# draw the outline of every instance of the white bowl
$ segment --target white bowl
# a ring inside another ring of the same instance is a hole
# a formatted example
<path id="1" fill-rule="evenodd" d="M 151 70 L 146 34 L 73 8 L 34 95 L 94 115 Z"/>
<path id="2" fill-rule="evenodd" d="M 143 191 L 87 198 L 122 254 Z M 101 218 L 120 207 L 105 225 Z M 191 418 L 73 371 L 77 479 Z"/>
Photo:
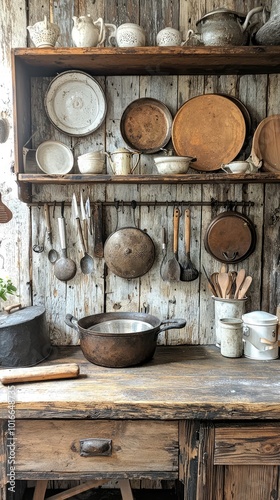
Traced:
<path id="1" fill-rule="evenodd" d="M 230 173 L 239 174 L 243 173 L 250 172 L 250 164 L 246 161 L 234 161 L 227 164 L 223 164 L 221 167 L 225 172 Z"/>
<path id="2" fill-rule="evenodd" d="M 189 170 L 190 162 L 194 160 L 194 158 L 188 156 L 184 157 L 176 156 L 166 156 L 162 157 L 155 157 L 154 160 L 159 174 L 163 175 L 184 174 Z"/>
<path id="3" fill-rule="evenodd" d="M 104 159 L 81 160 L 78 157 L 78 168 L 81 174 L 98 174 L 103 173 L 104 163 Z"/>
<path id="4" fill-rule="evenodd" d="M 84 159 L 92 158 L 101 159 L 105 158 L 105 153 L 104 153 L 101 151 L 92 151 L 94 152 L 89 152 L 81 155 L 77 158 Z"/>

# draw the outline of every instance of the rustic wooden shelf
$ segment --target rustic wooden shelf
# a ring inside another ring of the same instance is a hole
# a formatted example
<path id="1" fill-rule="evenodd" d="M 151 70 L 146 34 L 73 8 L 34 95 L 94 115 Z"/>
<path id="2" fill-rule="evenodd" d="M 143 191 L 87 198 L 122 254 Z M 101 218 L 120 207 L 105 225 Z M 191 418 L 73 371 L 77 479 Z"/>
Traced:
<path id="1" fill-rule="evenodd" d="M 164 75 L 231 74 L 257 74 L 278 73 L 280 69 L 280 47 L 262 46 L 213 47 L 153 47 L 117 48 L 100 47 L 88 48 L 19 48 L 13 49 L 14 62 L 26 67 L 32 76 L 54 76 L 57 72 L 76 69 L 85 71 L 95 75 L 153 75 L 160 74 Z"/>
<path id="2" fill-rule="evenodd" d="M 186 184 L 211 183 L 276 183 L 280 182 L 280 174 L 264 172 L 253 174 L 229 174 L 217 172 L 204 173 L 193 173 L 187 174 L 163 176 L 159 175 L 113 175 L 105 174 L 103 175 L 67 174 L 63 176 L 52 175 L 24 174 L 18 174 L 17 178 L 20 183 L 43 184 L 62 184 L 85 183 L 95 183 L 148 184 L 177 184 L 186 183 Z"/>
<path id="3" fill-rule="evenodd" d="M 259 74 L 280 73 L 280 47 L 260 46 L 214 47 L 153 47 L 119 48 L 111 47 L 77 48 L 18 48 L 12 49 L 12 58 L 15 132 L 15 171 L 19 188 L 19 198 L 27 203 L 32 200 L 31 191 L 32 184 L 110 183 L 168 184 L 183 183 L 233 183 L 248 182 L 252 183 L 275 182 L 280 182 L 280 174 L 269 173 L 238 175 L 230 175 L 218 172 L 204 173 L 194 173 L 183 175 L 170 176 L 148 175 L 115 176 L 107 175 L 91 175 L 70 174 L 62 177 L 24 173 L 22 149 L 29 139 L 32 133 L 30 102 L 31 102 L 31 77 L 50 77 L 67 70 L 81 70 L 93 75 L 107 76 L 112 75 L 186 75 Z"/>

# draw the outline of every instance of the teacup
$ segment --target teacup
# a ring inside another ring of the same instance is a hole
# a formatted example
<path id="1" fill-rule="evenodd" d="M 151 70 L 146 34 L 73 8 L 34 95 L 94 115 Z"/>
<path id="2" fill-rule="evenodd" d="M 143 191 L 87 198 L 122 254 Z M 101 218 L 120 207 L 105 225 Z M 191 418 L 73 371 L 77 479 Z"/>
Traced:
<path id="1" fill-rule="evenodd" d="M 181 33 L 179 30 L 169 27 L 167 27 L 163 29 L 157 34 L 156 41 L 158 46 L 181 46 L 186 45 L 189 39 L 190 33 L 193 30 L 188 30 L 186 40 L 184 41 Z"/>
<path id="2" fill-rule="evenodd" d="M 221 165 L 221 169 L 225 171 L 227 173 L 239 174 L 251 172 L 251 164 L 247 161 L 234 161 L 227 164 L 223 164 Z"/>

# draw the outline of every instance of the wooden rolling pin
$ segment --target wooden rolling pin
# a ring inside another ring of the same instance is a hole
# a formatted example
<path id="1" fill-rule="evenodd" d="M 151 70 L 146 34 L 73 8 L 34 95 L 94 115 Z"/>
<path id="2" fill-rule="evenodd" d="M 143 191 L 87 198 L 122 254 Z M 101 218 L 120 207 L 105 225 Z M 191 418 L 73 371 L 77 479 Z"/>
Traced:
<path id="1" fill-rule="evenodd" d="M 0 371 L 0 381 L 5 385 L 12 383 L 18 383 L 38 381 L 51 380 L 69 378 L 73 378 L 78 377 L 79 373 L 79 365 L 74 363 L 65 364 L 48 366 L 36 367 L 32 367 L 9 369 Z"/>

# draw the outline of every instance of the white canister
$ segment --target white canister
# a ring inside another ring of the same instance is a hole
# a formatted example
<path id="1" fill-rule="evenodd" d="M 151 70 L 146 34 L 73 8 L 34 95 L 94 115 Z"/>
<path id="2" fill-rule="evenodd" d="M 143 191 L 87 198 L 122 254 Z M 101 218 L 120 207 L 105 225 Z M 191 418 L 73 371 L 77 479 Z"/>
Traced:
<path id="1" fill-rule="evenodd" d="M 278 358 L 279 354 L 277 330 L 278 320 L 277 316 L 271 314 L 263 311 L 255 311 L 242 315 L 244 325 L 243 331 L 244 353 L 245 357 L 260 360 L 270 360 Z"/>
<path id="2" fill-rule="evenodd" d="M 236 318 L 241 319 L 243 314 L 245 313 L 245 307 L 247 298 L 241 299 L 225 299 L 218 297 L 211 296 L 214 300 L 215 312 L 215 322 L 216 342 L 216 346 L 220 347 L 221 340 L 220 325 L 219 320 L 223 318 Z"/>
<path id="3" fill-rule="evenodd" d="M 243 323 L 241 319 L 235 318 L 223 318 L 219 320 L 220 325 L 221 341 L 221 354 L 226 357 L 235 358 L 241 357 L 243 352 Z"/>

